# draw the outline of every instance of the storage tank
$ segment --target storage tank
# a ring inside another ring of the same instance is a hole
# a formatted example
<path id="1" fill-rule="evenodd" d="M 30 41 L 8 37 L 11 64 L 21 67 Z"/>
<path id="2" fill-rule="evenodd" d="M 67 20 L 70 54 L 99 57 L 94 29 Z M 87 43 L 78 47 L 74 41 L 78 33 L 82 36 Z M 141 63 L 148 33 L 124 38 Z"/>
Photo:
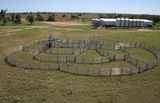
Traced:
<path id="1" fill-rule="evenodd" d="M 141 18 L 140 23 L 140 27 L 143 27 L 144 26 L 144 22 Z"/>
<path id="2" fill-rule="evenodd" d="M 105 21 L 102 19 L 100 19 L 100 25 L 103 27 L 105 27 Z"/>
<path id="3" fill-rule="evenodd" d="M 135 20 L 131 19 L 131 27 L 134 27 L 134 21 Z"/>
<path id="4" fill-rule="evenodd" d="M 128 27 L 129 25 L 129 19 L 127 17 L 125 20 L 125 27 Z"/>
<path id="5" fill-rule="evenodd" d="M 140 25 L 140 19 L 137 19 L 137 27 L 141 26 Z"/>
<path id="6" fill-rule="evenodd" d="M 141 19 L 139 19 L 139 25 L 137 26 L 141 27 Z"/>
<path id="7" fill-rule="evenodd" d="M 132 27 L 132 19 L 129 19 L 129 27 Z"/>
<path id="8" fill-rule="evenodd" d="M 96 27 L 99 27 L 100 25 L 100 19 L 92 19 L 92 25 Z"/>
<path id="9" fill-rule="evenodd" d="M 134 26 L 134 20 L 132 18 L 131 22 L 133 22 L 131 24 L 133 28 Z"/>
<path id="10" fill-rule="evenodd" d="M 136 27 L 136 19 L 133 19 L 133 27 Z"/>
<path id="11" fill-rule="evenodd" d="M 152 27 L 153 25 L 153 21 L 145 19 L 144 20 L 144 25 L 142 26 L 147 27 Z"/>
<path id="12" fill-rule="evenodd" d="M 125 25 L 125 19 L 123 18 L 121 18 L 121 27 L 124 27 Z"/>
<path id="13" fill-rule="evenodd" d="M 100 25 L 103 27 L 112 27 L 116 26 L 116 19 L 112 19 L 108 18 L 106 19 L 102 18 L 100 21 Z"/>
<path id="14" fill-rule="evenodd" d="M 139 26 L 138 25 L 138 19 L 135 19 L 135 27 Z"/>
<path id="15" fill-rule="evenodd" d="M 107 18 L 104 18 L 100 19 L 92 19 L 92 25 L 98 27 L 98 26 L 107 27 L 115 27 L 113 26 L 122 27 L 152 27 L 153 25 L 153 21 L 145 19 L 133 19 L 123 18 L 119 18 L 115 19 L 109 18 L 105 19 Z"/>
<path id="16" fill-rule="evenodd" d="M 139 27 L 139 21 L 141 20 L 137 19 L 137 21 L 136 26 Z"/>
<path id="17" fill-rule="evenodd" d="M 116 21 L 116 26 L 119 27 L 120 27 L 121 23 L 120 18 L 117 18 Z"/>
<path id="18" fill-rule="evenodd" d="M 120 28 L 122 25 L 122 18 L 120 18 Z"/>

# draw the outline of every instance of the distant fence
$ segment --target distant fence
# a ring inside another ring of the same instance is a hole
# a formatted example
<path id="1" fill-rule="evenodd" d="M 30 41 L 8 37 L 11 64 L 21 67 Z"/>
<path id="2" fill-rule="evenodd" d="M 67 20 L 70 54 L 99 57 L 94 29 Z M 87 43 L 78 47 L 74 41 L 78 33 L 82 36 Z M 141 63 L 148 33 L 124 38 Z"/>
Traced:
<path id="1" fill-rule="evenodd" d="M 102 76 L 125 75 L 140 73 L 144 71 L 149 70 L 153 68 L 157 65 L 158 60 L 160 60 L 160 54 L 158 49 L 152 47 L 141 42 L 132 41 L 110 40 L 100 40 L 102 41 L 94 40 L 86 40 L 82 41 L 78 40 L 72 40 L 64 39 L 64 40 L 54 43 L 55 47 L 51 47 L 54 49 L 51 49 L 47 46 L 48 42 L 47 40 L 42 40 L 34 42 L 30 44 L 22 45 L 12 49 L 11 51 L 7 53 L 6 58 L 7 61 L 10 65 L 29 69 L 41 69 L 54 70 L 59 69 L 62 71 L 81 75 Z M 155 56 L 157 60 L 146 61 L 138 58 L 133 57 L 128 50 L 128 48 L 138 48 L 136 47 L 140 47 L 145 49 L 150 52 Z M 130 62 L 128 63 L 135 65 L 132 67 L 119 67 L 115 68 L 103 67 L 94 67 L 89 64 L 100 64 L 112 62 L 113 61 L 123 61 Z M 25 60 L 21 58 L 13 58 L 12 55 L 13 54 L 20 51 L 29 52 L 33 52 L 33 58 L 30 59 L 32 60 Z M 89 49 L 94 49 L 102 56 L 98 57 L 93 57 L 89 58 L 84 56 L 79 55 Z M 120 50 L 126 52 L 123 54 L 113 54 L 105 53 L 104 50 Z M 43 58 L 43 56 L 41 56 L 41 53 L 50 54 L 54 54 L 58 55 L 58 56 Z"/>

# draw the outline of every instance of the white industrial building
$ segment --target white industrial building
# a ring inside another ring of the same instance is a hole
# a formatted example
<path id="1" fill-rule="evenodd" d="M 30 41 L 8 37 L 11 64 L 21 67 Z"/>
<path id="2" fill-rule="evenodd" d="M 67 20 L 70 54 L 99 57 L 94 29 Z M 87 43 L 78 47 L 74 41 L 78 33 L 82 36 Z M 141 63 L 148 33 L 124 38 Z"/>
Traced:
<path id="1" fill-rule="evenodd" d="M 135 19 L 121 18 L 114 19 L 110 18 L 102 18 L 100 19 L 93 19 L 92 22 L 93 26 L 98 27 L 100 26 L 105 27 L 152 27 L 153 25 L 153 21 L 145 19 Z"/>

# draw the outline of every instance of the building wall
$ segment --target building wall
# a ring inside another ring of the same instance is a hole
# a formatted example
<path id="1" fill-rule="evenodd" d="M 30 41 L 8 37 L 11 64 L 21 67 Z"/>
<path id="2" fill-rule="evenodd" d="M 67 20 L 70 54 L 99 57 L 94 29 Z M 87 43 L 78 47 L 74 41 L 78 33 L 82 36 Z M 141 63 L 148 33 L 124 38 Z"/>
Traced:
<path id="1" fill-rule="evenodd" d="M 153 22 L 149 20 L 145 19 L 134 19 L 122 18 L 118 18 L 116 19 L 93 19 L 92 22 L 93 26 L 95 23 L 95 25 L 100 24 L 98 25 L 103 27 L 108 26 L 112 26 L 115 27 L 113 26 L 120 27 L 149 27 L 153 25 Z"/>

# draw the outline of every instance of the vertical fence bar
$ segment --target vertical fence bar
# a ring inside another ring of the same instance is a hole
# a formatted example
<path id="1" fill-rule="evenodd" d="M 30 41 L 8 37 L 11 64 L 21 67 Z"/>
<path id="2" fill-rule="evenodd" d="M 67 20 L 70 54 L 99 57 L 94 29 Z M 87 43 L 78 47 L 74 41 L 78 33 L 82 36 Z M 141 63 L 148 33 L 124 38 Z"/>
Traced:
<path id="1" fill-rule="evenodd" d="M 139 66 L 139 70 L 138 73 L 141 73 L 141 70 L 140 72 L 141 68 Z"/>
<path id="2" fill-rule="evenodd" d="M 132 66 L 130 69 L 130 74 L 132 74 Z"/>
<path id="3" fill-rule="evenodd" d="M 110 78 L 112 75 L 112 68 L 110 68 Z"/>
<path id="4" fill-rule="evenodd" d="M 116 59 L 116 55 L 114 53 L 114 62 Z"/>
<path id="5" fill-rule="evenodd" d="M 138 66 L 138 59 L 136 59 L 136 66 Z"/>
<path id="6" fill-rule="evenodd" d="M 69 64 L 65 65 L 67 66 L 67 71 L 68 73 L 68 68 Z"/>
<path id="7" fill-rule="evenodd" d="M 101 68 L 99 68 L 99 76 L 101 76 Z"/>
<path id="8" fill-rule="evenodd" d="M 83 65 L 84 63 L 84 56 L 82 57 L 83 59 L 82 58 L 83 61 Z"/>
<path id="9" fill-rule="evenodd" d="M 148 70 L 148 63 L 146 63 L 146 70 Z"/>
<path id="10" fill-rule="evenodd" d="M 121 68 L 121 75 L 122 77 L 123 68 Z"/>
<path id="11" fill-rule="evenodd" d="M 76 65 L 76 74 L 78 74 L 78 65 Z"/>

